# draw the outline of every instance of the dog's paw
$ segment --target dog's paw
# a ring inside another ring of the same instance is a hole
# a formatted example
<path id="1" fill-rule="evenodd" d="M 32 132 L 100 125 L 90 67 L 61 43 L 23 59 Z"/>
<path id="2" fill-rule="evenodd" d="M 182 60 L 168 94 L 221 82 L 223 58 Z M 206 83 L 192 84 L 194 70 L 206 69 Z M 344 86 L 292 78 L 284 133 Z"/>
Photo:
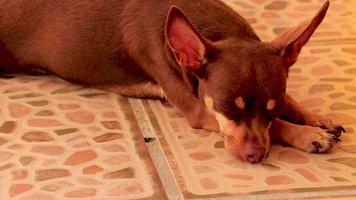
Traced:
<path id="1" fill-rule="evenodd" d="M 344 131 L 345 133 L 345 129 L 340 125 L 334 121 L 330 118 L 317 114 L 312 114 L 305 119 L 305 123 L 310 126 L 319 127 L 329 133 L 339 138 Z"/>
<path id="2" fill-rule="evenodd" d="M 293 142 L 293 146 L 297 147 L 297 148 L 310 153 L 324 153 L 329 152 L 332 147 L 340 141 L 339 136 L 329 132 L 328 130 L 324 130 L 318 127 L 306 126 L 302 126 L 296 130 L 298 135 Z"/>

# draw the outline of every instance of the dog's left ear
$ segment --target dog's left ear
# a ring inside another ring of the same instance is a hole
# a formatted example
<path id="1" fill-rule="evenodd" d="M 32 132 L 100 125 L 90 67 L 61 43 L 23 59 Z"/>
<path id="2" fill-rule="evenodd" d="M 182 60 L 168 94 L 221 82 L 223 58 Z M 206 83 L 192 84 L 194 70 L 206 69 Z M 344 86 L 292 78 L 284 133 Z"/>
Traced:
<path id="1" fill-rule="evenodd" d="M 207 50 L 207 46 L 203 38 L 200 36 L 182 10 L 177 7 L 172 6 L 169 12 L 167 19 L 165 33 L 166 39 L 170 48 L 172 51 L 178 64 L 188 71 L 193 72 L 197 72 L 201 71 L 203 66 L 206 61 L 206 57 L 205 57 Z"/>
<path id="2" fill-rule="evenodd" d="M 329 0 L 327 0 L 322 7 L 314 17 L 313 19 L 305 22 L 294 28 L 285 31 L 280 34 L 276 39 L 271 42 L 273 46 L 274 46 L 281 50 L 281 55 L 287 63 L 289 67 L 295 63 L 302 48 L 309 40 L 312 35 L 320 24 L 324 18 L 327 12 L 329 5 Z"/>

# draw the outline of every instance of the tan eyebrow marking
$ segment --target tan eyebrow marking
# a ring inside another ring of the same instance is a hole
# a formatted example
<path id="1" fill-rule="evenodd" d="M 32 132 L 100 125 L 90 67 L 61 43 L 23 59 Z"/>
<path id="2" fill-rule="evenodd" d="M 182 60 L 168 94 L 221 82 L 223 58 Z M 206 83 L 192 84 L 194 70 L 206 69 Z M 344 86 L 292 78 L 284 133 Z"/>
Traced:
<path id="1" fill-rule="evenodd" d="M 235 103 L 238 108 L 242 110 L 246 109 L 245 108 L 245 103 L 242 97 L 241 96 L 237 98 L 236 97 Z"/>
<path id="2" fill-rule="evenodd" d="M 273 99 L 272 99 L 268 101 L 266 105 L 266 109 L 269 111 L 273 110 L 274 109 L 276 105 L 276 101 Z"/>
<path id="3" fill-rule="evenodd" d="M 208 110 L 213 111 L 213 109 L 214 103 L 212 98 L 208 96 L 207 95 L 204 99 L 205 104 L 208 109 Z"/>

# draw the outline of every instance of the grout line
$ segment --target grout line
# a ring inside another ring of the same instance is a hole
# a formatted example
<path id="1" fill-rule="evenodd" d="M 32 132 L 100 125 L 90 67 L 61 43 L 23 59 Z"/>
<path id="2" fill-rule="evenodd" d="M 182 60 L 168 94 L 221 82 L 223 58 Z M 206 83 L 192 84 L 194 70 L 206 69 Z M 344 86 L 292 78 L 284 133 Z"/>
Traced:
<path id="1" fill-rule="evenodd" d="M 249 195 L 224 197 L 208 198 L 197 198 L 193 200 L 234 200 L 238 199 L 243 200 L 287 200 L 300 199 L 305 198 L 305 200 L 310 199 L 316 199 L 335 198 L 335 199 L 345 197 L 345 196 L 352 197 L 356 197 L 356 191 L 351 189 L 349 190 L 340 190 L 327 192 L 323 191 L 308 192 L 296 193 L 280 193 L 261 195 Z"/>
<path id="2" fill-rule="evenodd" d="M 339 45 L 352 44 L 356 44 L 356 38 L 339 38 L 341 39 L 336 38 L 334 39 L 314 39 L 316 40 L 311 39 L 308 43 L 309 46 L 328 45 Z"/>
<path id="3" fill-rule="evenodd" d="M 156 168 L 159 177 L 162 183 L 164 189 L 169 200 L 182 200 L 183 198 L 182 194 L 179 189 L 178 185 L 168 163 L 161 147 L 158 142 L 156 132 L 148 116 L 140 99 L 135 99 L 129 98 L 129 103 L 132 108 L 135 117 L 141 130 L 146 142 L 147 147 L 152 160 Z"/>

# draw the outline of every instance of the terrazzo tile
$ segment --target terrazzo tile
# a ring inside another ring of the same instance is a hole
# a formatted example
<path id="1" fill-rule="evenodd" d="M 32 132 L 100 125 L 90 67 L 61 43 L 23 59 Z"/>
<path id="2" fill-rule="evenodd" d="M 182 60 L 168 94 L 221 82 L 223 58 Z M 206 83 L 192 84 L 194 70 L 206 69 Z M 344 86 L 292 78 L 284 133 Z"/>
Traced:
<path id="1" fill-rule="evenodd" d="M 146 152 L 144 141 L 137 124 L 132 115 L 127 100 L 116 95 L 74 85 L 54 77 L 38 76 L 34 77 L 24 76 L 16 76 L 11 79 L 0 80 L 6 84 L 0 88 L 0 100 L 2 104 L 0 108 L 0 199 L 22 200 L 47 199 L 55 200 L 78 199 L 129 199 L 133 198 L 146 199 L 166 199 L 161 182 L 157 177 L 155 168 Z M 26 84 L 26 91 L 17 85 Z"/>

